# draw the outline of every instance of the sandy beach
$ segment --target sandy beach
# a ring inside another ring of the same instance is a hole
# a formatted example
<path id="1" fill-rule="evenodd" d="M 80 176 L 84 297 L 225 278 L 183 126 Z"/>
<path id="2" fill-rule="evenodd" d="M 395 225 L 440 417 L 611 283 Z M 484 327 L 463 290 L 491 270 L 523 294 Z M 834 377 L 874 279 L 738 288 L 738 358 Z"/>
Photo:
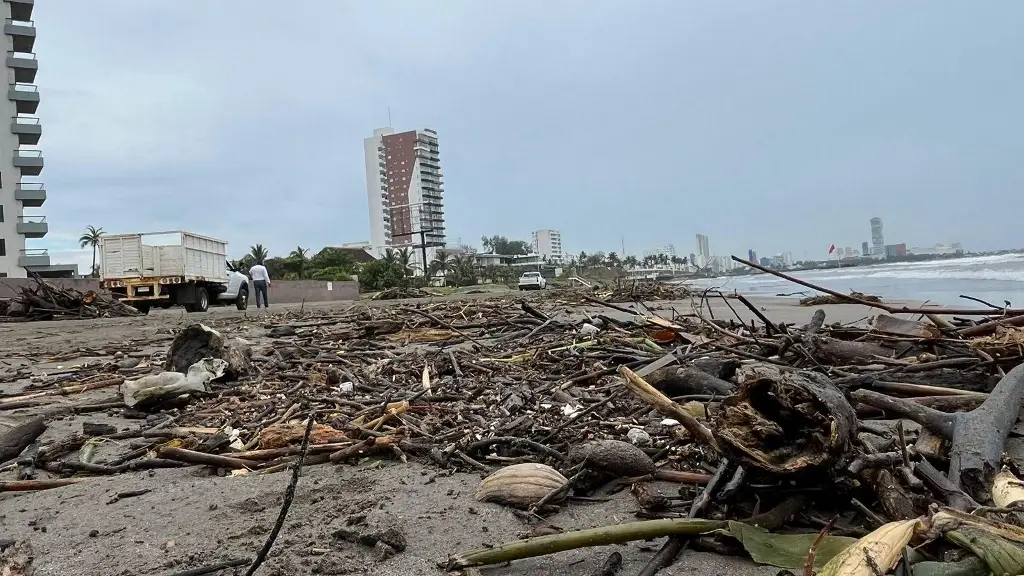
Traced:
<path id="1" fill-rule="evenodd" d="M 176 570 L 250 556 L 262 544 L 277 514 L 289 475 L 285 473 L 216 477 L 205 466 L 174 469 L 130 472 L 111 477 L 94 477 L 72 486 L 34 492 L 2 494 L 1 537 L 31 545 L 36 576 L 171 574 Z M 503 507 L 475 502 L 473 496 L 480 474 L 449 473 L 423 464 L 369 461 L 356 466 L 316 466 L 305 469 L 290 516 L 262 574 L 370 574 L 405 576 L 443 573 L 436 565 L 453 552 L 515 539 L 524 529 L 523 522 Z M 30 391 L 32 381 L 43 375 L 110 360 L 114 354 L 145 360 L 166 349 L 174 330 L 197 321 L 250 340 L 256 349 L 269 343 L 263 323 L 356 306 L 394 306 L 394 302 L 357 302 L 276 306 L 273 313 L 218 308 L 200 316 L 170 309 L 135 318 L 0 324 L 0 389 L 6 397 Z M 69 406 L 118 401 L 115 388 L 96 390 L 33 407 L 0 411 L 0 424 L 8 425 L 35 415 L 46 415 L 50 423 L 41 440 L 43 444 L 81 430 L 83 422 L 109 424 L 121 429 L 138 426 L 138 421 L 124 420 L 115 409 L 76 415 Z M 486 570 L 484 574 L 592 574 L 614 549 L 625 558 L 623 573 L 636 573 L 662 544 L 657 541 L 563 553 Z M 636 502 L 623 490 L 601 505 L 575 504 L 557 516 L 555 522 L 565 530 L 632 520 Z M 779 569 L 753 566 L 748 560 L 688 551 L 665 574 L 770 575 Z M 336 535 L 352 523 L 358 517 L 367 530 L 394 528 L 403 533 L 408 549 L 388 560 L 377 560 L 372 549 L 340 540 Z M 751 302 L 773 322 L 806 323 L 814 310 L 789 299 L 757 297 Z M 858 322 L 874 314 L 871 309 L 853 305 L 824 306 L 828 322 Z M 736 301 L 710 300 L 714 318 L 750 320 L 755 315 Z M 652 302 L 651 309 L 666 318 L 695 313 L 698 301 Z M 596 307 L 565 308 L 565 314 L 604 314 L 625 317 L 629 314 Z M 100 458 L 121 452 L 126 447 L 111 442 L 100 447 Z M 494 293 L 444 297 L 469 300 L 494 297 Z M 146 491 L 140 495 L 118 500 L 117 493 Z M 661 488 L 670 494 L 678 488 L 668 484 Z"/>

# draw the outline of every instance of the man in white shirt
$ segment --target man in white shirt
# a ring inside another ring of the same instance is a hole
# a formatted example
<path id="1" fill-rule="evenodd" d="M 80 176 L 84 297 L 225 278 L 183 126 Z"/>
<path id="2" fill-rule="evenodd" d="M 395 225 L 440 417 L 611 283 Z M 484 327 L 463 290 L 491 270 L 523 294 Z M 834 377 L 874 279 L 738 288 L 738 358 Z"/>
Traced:
<path id="1" fill-rule="evenodd" d="M 262 305 L 269 308 L 268 293 L 268 289 L 270 285 L 270 279 L 267 269 L 260 262 L 251 267 L 249 274 L 253 281 L 255 293 L 257 308 L 262 308 L 260 297 L 262 293 Z"/>

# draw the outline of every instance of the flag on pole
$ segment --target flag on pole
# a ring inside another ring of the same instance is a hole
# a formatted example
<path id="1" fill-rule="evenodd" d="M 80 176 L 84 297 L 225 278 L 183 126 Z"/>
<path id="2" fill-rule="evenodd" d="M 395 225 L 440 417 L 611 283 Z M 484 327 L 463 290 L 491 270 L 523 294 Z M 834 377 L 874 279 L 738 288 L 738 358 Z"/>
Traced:
<path id="1" fill-rule="evenodd" d="M 832 254 L 835 250 L 835 245 L 833 244 L 831 244 L 828 251 L 828 254 Z"/>

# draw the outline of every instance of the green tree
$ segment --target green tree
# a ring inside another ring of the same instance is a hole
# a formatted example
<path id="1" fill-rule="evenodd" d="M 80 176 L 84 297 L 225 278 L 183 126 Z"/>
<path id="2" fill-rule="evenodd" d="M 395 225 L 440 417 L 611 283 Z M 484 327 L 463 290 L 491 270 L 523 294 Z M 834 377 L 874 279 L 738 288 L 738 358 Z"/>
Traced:
<path id="1" fill-rule="evenodd" d="M 354 271 L 355 266 L 350 256 L 345 250 L 334 247 L 326 247 L 309 258 L 308 267 L 311 277 L 315 278 L 318 272 L 327 269 L 335 269 L 344 271 L 345 274 L 350 274 Z M 325 278 L 316 278 L 318 279 L 327 279 Z"/>
<path id="2" fill-rule="evenodd" d="M 611 252 L 606 256 L 605 261 L 608 267 L 615 268 L 621 266 L 621 261 L 619 257 L 615 252 Z"/>
<path id="3" fill-rule="evenodd" d="M 518 240 L 509 240 L 506 236 L 495 235 L 490 237 L 482 237 L 481 242 L 486 252 L 495 254 L 508 255 L 527 255 L 530 251 L 530 244 L 524 241 Z"/>
<path id="4" fill-rule="evenodd" d="M 296 279 L 293 270 L 293 263 L 290 258 L 275 257 L 265 258 L 262 264 L 266 267 L 268 274 L 272 280 L 286 280 Z"/>
<path id="5" fill-rule="evenodd" d="M 365 264 L 360 269 L 359 280 L 362 290 L 373 291 L 396 287 L 405 287 L 409 282 L 400 264 L 382 258 Z"/>
<path id="6" fill-rule="evenodd" d="M 436 252 L 434 260 L 429 264 L 429 273 L 432 278 L 440 274 L 445 277 L 450 269 L 452 262 L 451 254 L 447 251 L 442 249 Z"/>
<path id="7" fill-rule="evenodd" d="M 477 284 L 475 260 L 472 255 L 464 254 L 458 256 L 452 260 L 449 266 L 449 271 L 445 281 L 449 281 L 456 286 L 469 286 Z"/>
<path id="8" fill-rule="evenodd" d="M 250 251 L 249 256 L 251 256 L 254 264 L 265 264 L 265 262 L 269 257 L 269 251 L 261 244 L 257 244 L 250 247 Z"/>
<path id="9" fill-rule="evenodd" d="M 103 229 L 88 225 L 79 239 L 80 247 L 85 248 L 89 247 L 92 251 L 92 264 L 90 269 L 92 277 L 98 277 L 98 270 L 96 261 L 97 249 L 101 238 L 104 234 Z"/>
<path id="10" fill-rule="evenodd" d="M 309 250 L 298 245 L 296 249 L 292 250 L 288 257 L 293 267 L 293 271 L 297 274 L 298 279 L 303 279 L 306 270 L 308 258 L 307 255 Z"/>
<path id="11" fill-rule="evenodd" d="M 624 265 L 629 268 L 634 268 L 638 266 L 638 259 L 633 255 L 628 255 L 623 261 Z"/>
<path id="12" fill-rule="evenodd" d="M 411 276 L 413 272 L 412 260 L 413 258 L 413 252 L 411 248 L 407 247 L 403 247 L 397 251 L 396 257 L 398 262 L 405 271 L 407 276 Z"/>
<path id="13" fill-rule="evenodd" d="M 588 255 L 585 251 L 581 251 L 577 257 L 577 265 L 581 267 L 581 268 L 585 267 L 588 259 Z"/>
<path id="14" fill-rule="evenodd" d="M 586 265 L 589 267 L 596 267 L 604 265 L 605 260 L 605 256 L 603 252 L 597 252 L 590 255 L 586 258 Z"/>

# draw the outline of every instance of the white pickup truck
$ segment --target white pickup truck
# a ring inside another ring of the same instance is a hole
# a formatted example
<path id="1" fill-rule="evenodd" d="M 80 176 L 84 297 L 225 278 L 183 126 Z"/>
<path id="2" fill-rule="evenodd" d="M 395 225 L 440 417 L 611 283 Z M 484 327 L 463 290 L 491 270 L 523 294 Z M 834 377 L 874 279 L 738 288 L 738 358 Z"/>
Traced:
<path id="1" fill-rule="evenodd" d="M 526 272 L 519 278 L 518 287 L 520 291 L 525 290 L 541 290 L 546 288 L 546 279 L 542 276 L 540 272 Z"/>
<path id="2" fill-rule="evenodd" d="M 152 307 L 168 308 L 177 305 L 184 306 L 188 312 L 205 312 L 212 301 L 225 304 L 234 304 L 240 310 L 247 309 L 251 283 L 245 274 L 228 270 L 226 255 L 227 242 L 182 231 L 106 235 L 101 237 L 99 246 L 101 287 L 111 292 L 113 296 L 147 314 Z"/>

